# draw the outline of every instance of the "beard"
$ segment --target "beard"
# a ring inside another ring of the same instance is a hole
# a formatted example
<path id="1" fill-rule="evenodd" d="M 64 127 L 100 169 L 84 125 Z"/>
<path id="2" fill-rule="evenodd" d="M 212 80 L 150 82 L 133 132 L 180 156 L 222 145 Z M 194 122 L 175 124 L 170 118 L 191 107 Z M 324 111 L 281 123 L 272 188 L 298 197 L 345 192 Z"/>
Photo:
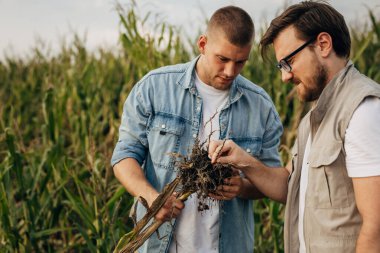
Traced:
<path id="1" fill-rule="evenodd" d="M 327 83 L 327 72 L 325 67 L 320 64 L 319 64 L 317 68 L 316 74 L 311 78 L 310 83 L 305 89 L 306 90 L 304 95 L 303 98 L 304 101 L 309 102 L 317 100 L 321 94 Z"/>

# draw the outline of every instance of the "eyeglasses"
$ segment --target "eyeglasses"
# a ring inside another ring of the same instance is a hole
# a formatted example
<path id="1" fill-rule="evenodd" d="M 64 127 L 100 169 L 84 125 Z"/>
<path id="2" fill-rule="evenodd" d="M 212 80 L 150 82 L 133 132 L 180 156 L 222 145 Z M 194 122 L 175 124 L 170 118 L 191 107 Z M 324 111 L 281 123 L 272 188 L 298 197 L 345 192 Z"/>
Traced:
<path id="1" fill-rule="evenodd" d="M 291 72 L 292 70 L 292 68 L 289 62 L 287 61 L 290 59 L 307 46 L 315 40 L 315 38 L 312 38 L 306 42 L 294 51 L 287 56 L 280 60 L 276 66 L 281 72 L 282 68 L 284 70 L 287 72 Z"/>

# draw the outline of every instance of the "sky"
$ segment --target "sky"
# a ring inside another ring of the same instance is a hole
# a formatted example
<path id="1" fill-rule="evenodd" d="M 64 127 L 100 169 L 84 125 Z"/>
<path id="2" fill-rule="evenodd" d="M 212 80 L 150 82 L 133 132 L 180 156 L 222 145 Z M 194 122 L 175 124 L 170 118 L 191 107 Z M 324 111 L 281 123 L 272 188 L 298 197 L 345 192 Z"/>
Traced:
<path id="1" fill-rule="evenodd" d="M 75 33 L 85 40 L 86 49 L 93 50 L 100 48 L 116 48 L 120 29 L 119 18 L 115 9 L 116 0 L 0 0 L 0 60 L 6 55 L 11 56 L 24 56 L 31 52 L 32 48 L 38 45 L 50 48 L 53 52 L 58 50 L 64 41 L 69 44 Z M 157 15 L 151 15 L 183 29 L 183 33 L 188 36 L 195 36 L 194 32 L 204 28 L 205 18 L 210 17 L 215 10 L 223 6 L 232 4 L 244 8 L 251 16 L 257 29 L 274 18 L 276 14 L 283 9 L 285 5 L 300 2 L 288 0 L 165 0 L 136 0 L 138 7 L 137 11 L 143 15 L 148 12 Z M 349 26 L 359 26 L 368 22 L 368 7 L 380 18 L 380 0 L 330 0 L 331 5 L 344 15 Z M 120 0 L 117 2 L 124 6 L 130 4 L 131 0 Z"/>

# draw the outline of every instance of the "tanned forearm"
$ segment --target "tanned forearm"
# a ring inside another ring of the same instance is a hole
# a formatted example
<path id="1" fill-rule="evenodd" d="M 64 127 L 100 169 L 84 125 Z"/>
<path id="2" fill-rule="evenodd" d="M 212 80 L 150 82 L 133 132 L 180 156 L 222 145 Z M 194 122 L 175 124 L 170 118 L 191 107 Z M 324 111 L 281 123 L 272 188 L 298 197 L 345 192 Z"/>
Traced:
<path id="1" fill-rule="evenodd" d="M 263 164 L 256 159 L 252 158 L 250 162 L 243 166 L 238 169 L 241 169 L 252 184 L 256 186 L 259 191 L 266 196 L 276 201 L 284 203 L 286 202 L 287 192 L 287 181 L 289 174 L 286 169 L 281 167 L 275 168 L 268 167 Z"/>
<path id="2" fill-rule="evenodd" d="M 224 164 L 229 164 L 234 168 L 243 172 L 248 180 L 259 190 L 251 194 L 259 192 L 272 199 L 280 202 L 285 203 L 287 195 L 288 179 L 289 174 L 288 169 L 282 167 L 274 168 L 267 166 L 241 148 L 231 140 L 225 141 L 214 141 L 209 144 L 209 156 L 211 159 L 212 163 L 218 162 Z"/>
<path id="3" fill-rule="evenodd" d="M 258 190 L 247 178 L 243 178 L 243 185 L 242 190 L 239 195 L 240 198 L 247 199 L 259 199 L 265 197 L 265 195 Z"/>
<path id="4" fill-rule="evenodd" d="M 353 178 L 353 183 L 356 203 L 360 214 L 361 214 L 363 222 L 357 242 L 356 253 L 376 253 L 380 252 L 380 217 L 379 213 L 380 205 L 380 176 L 372 176 L 374 177 L 358 178 Z"/>
<path id="5" fill-rule="evenodd" d="M 136 197 L 139 196 L 143 197 L 147 201 L 150 206 L 159 194 L 147 180 L 141 167 L 135 159 L 131 158 L 126 158 L 118 163 L 113 167 L 115 176 L 131 195 Z"/>
<path id="6" fill-rule="evenodd" d="M 356 253 L 376 253 L 380 252 L 380 229 L 378 226 L 377 228 L 375 224 L 369 224 L 363 223 L 357 242 Z"/>

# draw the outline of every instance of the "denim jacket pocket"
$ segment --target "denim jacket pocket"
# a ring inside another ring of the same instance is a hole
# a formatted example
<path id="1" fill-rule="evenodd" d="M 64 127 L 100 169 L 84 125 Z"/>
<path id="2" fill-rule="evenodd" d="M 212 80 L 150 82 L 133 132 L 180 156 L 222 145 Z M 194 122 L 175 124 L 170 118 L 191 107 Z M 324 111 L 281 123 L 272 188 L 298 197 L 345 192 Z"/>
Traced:
<path id="1" fill-rule="evenodd" d="M 348 177 L 345 165 L 345 158 L 341 151 L 342 151 L 342 142 L 333 142 L 320 147 L 321 148 L 315 147 L 320 153 L 315 152 L 312 154 L 318 154 L 310 157 L 309 180 L 307 194 L 307 206 L 317 208 L 341 208 L 349 205 L 348 195 L 348 191 L 347 187 L 351 180 Z"/>
<path id="2" fill-rule="evenodd" d="M 261 149 L 262 145 L 262 141 L 261 138 L 255 137 L 238 137 L 236 138 L 229 138 L 232 140 L 239 146 L 247 152 L 253 156 L 258 157 L 260 154 Z"/>
<path id="3" fill-rule="evenodd" d="M 169 168 L 173 167 L 174 157 L 170 154 L 178 152 L 179 146 L 180 138 L 184 131 L 185 123 L 182 118 L 173 115 L 163 114 L 156 114 L 150 122 L 148 130 L 148 142 L 153 144 L 149 146 L 149 154 L 154 165 L 160 167 Z"/>

